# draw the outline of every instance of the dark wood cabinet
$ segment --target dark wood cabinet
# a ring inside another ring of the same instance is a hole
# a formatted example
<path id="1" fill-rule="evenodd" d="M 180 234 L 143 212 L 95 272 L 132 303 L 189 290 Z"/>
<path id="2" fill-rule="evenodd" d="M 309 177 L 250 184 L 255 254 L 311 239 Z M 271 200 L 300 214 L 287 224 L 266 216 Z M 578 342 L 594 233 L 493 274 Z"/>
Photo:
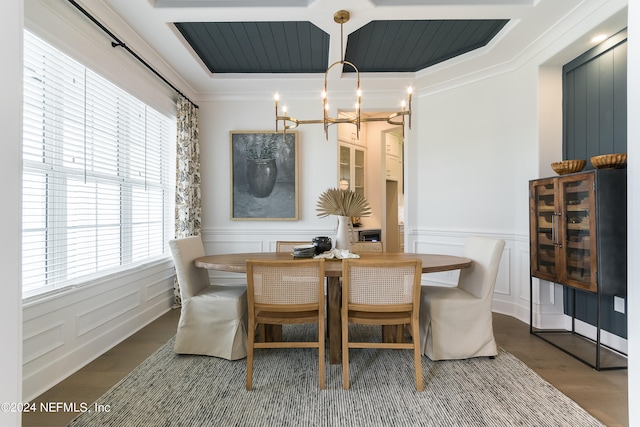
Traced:
<path id="1" fill-rule="evenodd" d="M 596 243 L 595 186 L 593 173 L 585 173 L 558 178 L 550 178 L 531 182 L 532 271 L 533 276 L 595 292 L 597 291 L 596 270 L 597 256 Z"/>
<path id="2" fill-rule="evenodd" d="M 626 169 L 598 169 L 592 171 L 530 181 L 530 276 L 567 286 L 565 307 L 572 320 L 571 331 L 553 331 L 537 330 L 531 326 L 531 331 L 598 369 L 610 367 L 604 365 L 600 332 L 614 312 L 615 297 L 626 301 L 627 275 L 626 256 Z M 575 291 L 593 294 L 596 301 L 594 325 L 596 329 L 596 338 L 587 340 L 593 343 L 592 347 L 576 344 L 577 335 L 575 329 Z M 594 355 L 580 355 L 575 348 L 593 348 Z M 617 360 L 610 362 L 617 367 L 626 367 L 626 359 Z"/>

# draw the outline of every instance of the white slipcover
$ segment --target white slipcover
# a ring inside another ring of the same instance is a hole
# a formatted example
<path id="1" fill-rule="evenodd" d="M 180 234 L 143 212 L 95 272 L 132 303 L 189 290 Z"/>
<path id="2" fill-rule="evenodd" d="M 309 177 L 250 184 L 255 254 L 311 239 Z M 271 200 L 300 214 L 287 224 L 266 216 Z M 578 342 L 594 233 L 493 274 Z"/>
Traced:
<path id="1" fill-rule="evenodd" d="M 181 313 L 178 325 L 174 349 L 178 354 L 193 354 L 214 356 L 230 360 L 242 359 L 247 355 L 247 303 L 246 286 L 211 285 L 207 270 L 194 266 L 194 259 L 206 255 L 200 236 L 194 236 L 168 241 L 174 260 L 182 300 Z"/>
<path id="2" fill-rule="evenodd" d="M 464 256 L 474 261 L 470 267 L 461 270 L 457 287 L 445 287 L 421 286 L 420 324 L 421 348 L 423 354 L 434 360 L 461 359 L 483 356 L 497 356 L 497 348 L 493 334 L 492 315 L 492 297 L 505 240 L 470 236 L 465 244 Z"/>

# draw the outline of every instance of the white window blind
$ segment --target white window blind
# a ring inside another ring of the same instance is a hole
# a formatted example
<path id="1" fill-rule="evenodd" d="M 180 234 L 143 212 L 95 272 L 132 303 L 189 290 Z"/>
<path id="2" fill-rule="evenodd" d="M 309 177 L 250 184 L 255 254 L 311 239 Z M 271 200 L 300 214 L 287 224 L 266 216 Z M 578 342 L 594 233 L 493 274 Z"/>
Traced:
<path id="1" fill-rule="evenodd" d="M 117 87 L 29 32 L 25 30 L 24 45 L 23 168 L 23 297 L 89 281 L 164 256 L 167 250 L 165 242 L 173 236 L 173 203 L 175 184 L 175 117 L 166 117 Z"/>

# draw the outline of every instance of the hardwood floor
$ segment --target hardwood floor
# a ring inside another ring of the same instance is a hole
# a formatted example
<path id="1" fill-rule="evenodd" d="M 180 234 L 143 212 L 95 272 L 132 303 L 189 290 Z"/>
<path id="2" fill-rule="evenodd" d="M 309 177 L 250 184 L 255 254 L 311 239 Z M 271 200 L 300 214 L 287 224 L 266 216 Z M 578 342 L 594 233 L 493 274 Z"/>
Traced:
<path id="1" fill-rule="evenodd" d="M 535 336 L 530 335 L 528 325 L 509 316 L 494 314 L 494 330 L 496 339 L 499 345 L 523 361 L 543 378 L 552 384 L 609 427 L 628 426 L 627 381 L 627 370 L 602 371 L 598 372 Z M 35 402 L 85 402 L 90 405 L 94 401 L 175 334 L 179 310 L 173 310 L 160 318 L 37 398 Z M 61 411 L 56 413 L 44 413 L 40 412 L 23 414 L 23 426 L 65 426 L 77 415 L 72 412 Z"/>
<path id="2" fill-rule="evenodd" d="M 509 316 L 494 314 L 494 333 L 497 344 L 520 359 L 539 375 L 577 403 L 595 417 L 609 427 L 628 426 L 628 401 L 627 370 L 597 371 L 581 362 L 538 337 L 529 334 L 529 325 Z"/>

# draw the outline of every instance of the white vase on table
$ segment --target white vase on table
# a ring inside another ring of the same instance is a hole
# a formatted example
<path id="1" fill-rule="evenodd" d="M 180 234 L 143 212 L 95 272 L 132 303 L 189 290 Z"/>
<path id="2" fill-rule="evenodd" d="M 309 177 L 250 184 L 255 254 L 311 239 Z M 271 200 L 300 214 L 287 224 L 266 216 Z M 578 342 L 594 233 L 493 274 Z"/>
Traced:
<path id="1" fill-rule="evenodd" d="M 350 245 L 351 241 L 350 236 L 350 217 L 346 216 L 338 216 L 338 225 L 337 229 L 336 238 L 335 249 L 343 249 L 350 250 Z"/>

